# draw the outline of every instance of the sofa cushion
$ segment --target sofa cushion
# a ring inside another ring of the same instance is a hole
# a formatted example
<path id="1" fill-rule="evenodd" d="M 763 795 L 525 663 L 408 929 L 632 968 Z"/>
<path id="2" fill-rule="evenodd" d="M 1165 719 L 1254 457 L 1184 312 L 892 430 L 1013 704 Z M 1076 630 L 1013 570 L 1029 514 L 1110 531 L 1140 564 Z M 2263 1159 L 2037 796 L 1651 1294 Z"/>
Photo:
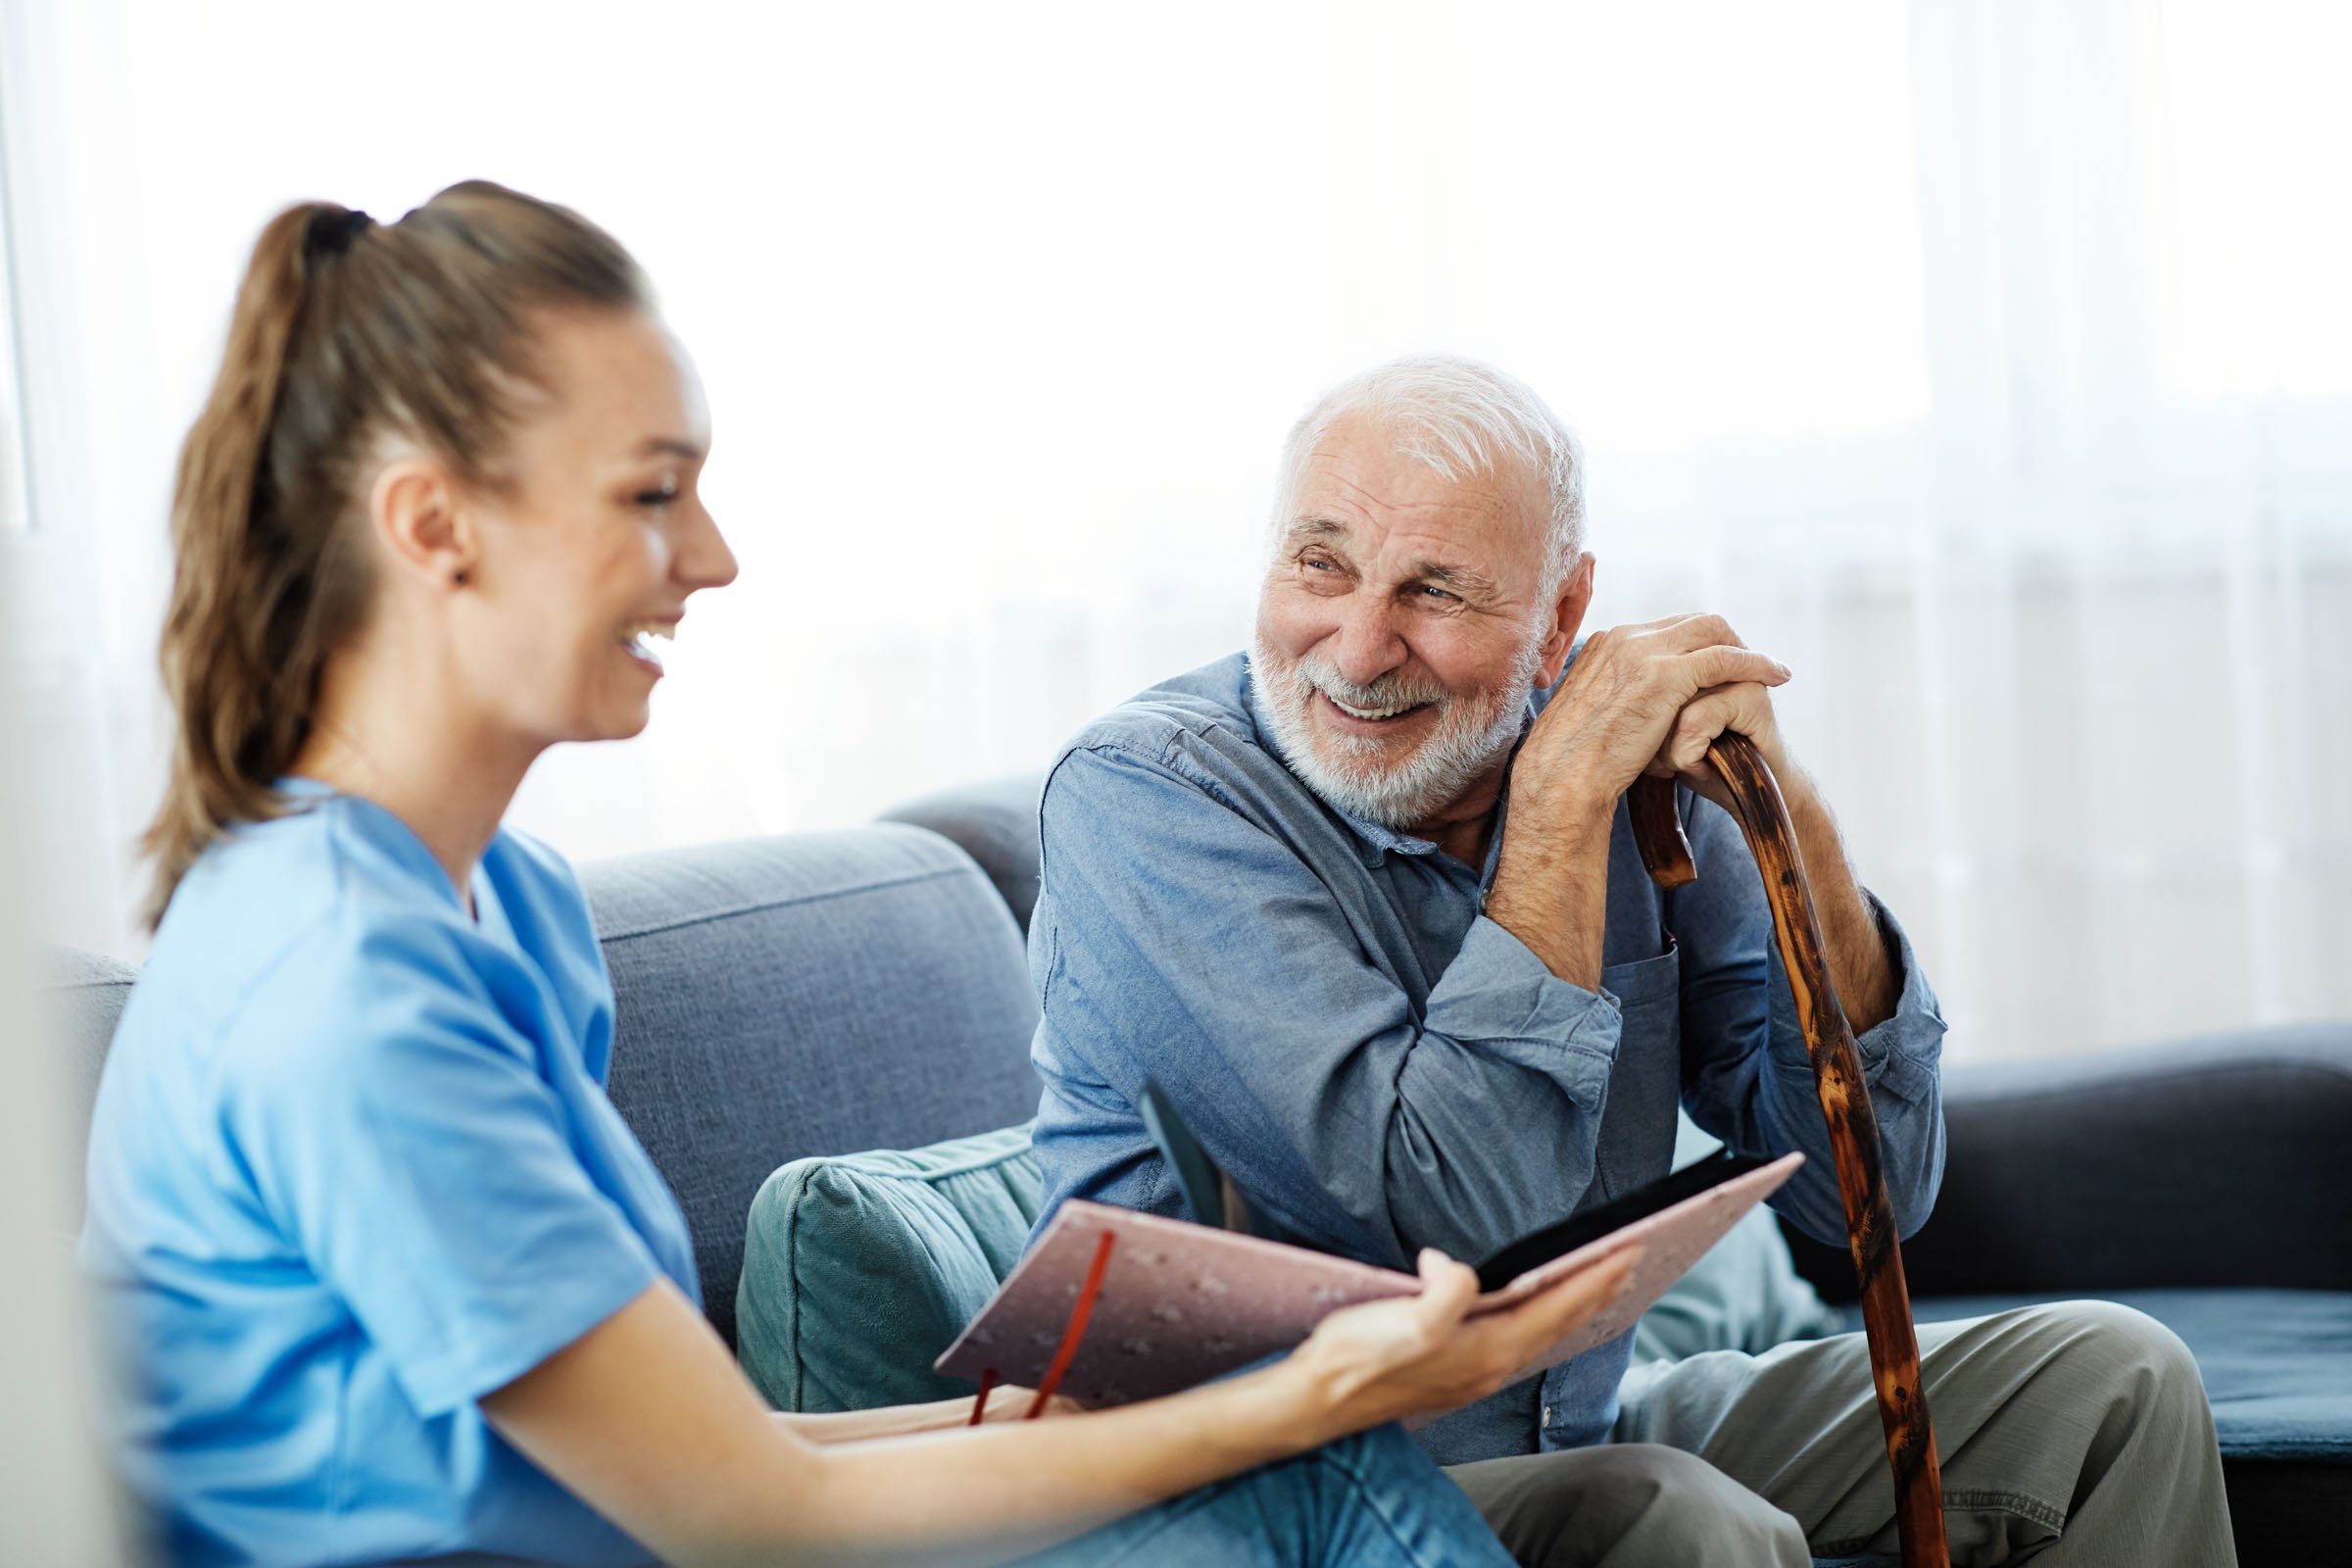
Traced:
<path id="1" fill-rule="evenodd" d="M 2213 1411 L 2220 1448 L 2226 1457 L 2340 1460 L 2352 1466 L 2352 1293 L 2259 1288 L 2177 1288 L 2093 1293 L 2092 1298 L 2126 1304 L 2156 1318 L 2177 1333 L 2196 1357 Z M 1974 1317 L 2055 1299 L 2047 1296 L 1935 1297 L 1914 1301 L 1914 1319 L 1925 1324 Z M 1846 1326 L 1860 1328 L 1858 1308 L 1843 1312 Z"/>
<path id="2" fill-rule="evenodd" d="M 2287 1568 L 2341 1560 L 2343 1543 L 2352 1533 L 2352 1292 L 2249 1287 L 2146 1289 L 2081 1293 L 2135 1307 L 2171 1327 L 2194 1353 L 2212 1407 L 2239 1562 L 2246 1568 Z M 1940 1296 L 1915 1300 L 1915 1315 L 1920 1322 L 1950 1321 L 2066 1298 L 2010 1293 L 2001 1295 Z M 1850 1327 L 1859 1328 L 1859 1310 L 1840 1309 Z"/>
<path id="3" fill-rule="evenodd" d="M 932 1373 L 931 1364 L 1011 1270 L 1041 1205 L 1042 1180 L 1025 1125 L 923 1149 L 794 1161 L 766 1180 L 751 1207 L 737 1309 L 738 1354 L 747 1372 L 776 1407 L 799 1411 L 838 1411 L 951 1397 L 973 1392 L 968 1382 Z"/>
<path id="4" fill-rule="evenodd" d="M 582 880 L 611 971 L 618 1008 L 610 1093 L 679 1200 L 689 1222 L 709 1318 L 731 1344 L 746 1214 L 762 1181 L 783 1162 L 878 1147 L 912 1147 L 1005 1126 L 1035 1114 L 1039 1091 L 1027 1054 L 1037 1016 L 1019 935 L 1001 899 L 973 862 L 946 840 L 917 828 L 890 825 L 725 843 L 609 860 L 582 867 Z"/>

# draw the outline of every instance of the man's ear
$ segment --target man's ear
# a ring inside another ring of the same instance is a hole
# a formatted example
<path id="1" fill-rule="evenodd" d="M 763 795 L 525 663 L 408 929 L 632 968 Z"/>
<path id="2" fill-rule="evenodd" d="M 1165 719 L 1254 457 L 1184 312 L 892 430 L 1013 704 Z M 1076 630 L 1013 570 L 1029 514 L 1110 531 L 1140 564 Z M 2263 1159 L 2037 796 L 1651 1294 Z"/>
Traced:
<path id="1" fill-rule="evenodd" d="M 1594 557 L 1585 552 L 1562 583 L 1551 609 L 1552 622 L 1544 640 L 1536 678 L 1537 685 L 1546 689 L 1557 683 L 1592 599 L 1595 568 Z"/>
<path id="2" fill-rule="evenodd" d="M 460 504 L 460 489 L 446 465 L 428 457 L 412 455 L 392 459 L 378 473 L 370 489 L 368 518 L 395 568 L 405 567 L 427 582 L 447 588 L 464 586 L 474 578 L 479 545 L 473 523 Z"/>

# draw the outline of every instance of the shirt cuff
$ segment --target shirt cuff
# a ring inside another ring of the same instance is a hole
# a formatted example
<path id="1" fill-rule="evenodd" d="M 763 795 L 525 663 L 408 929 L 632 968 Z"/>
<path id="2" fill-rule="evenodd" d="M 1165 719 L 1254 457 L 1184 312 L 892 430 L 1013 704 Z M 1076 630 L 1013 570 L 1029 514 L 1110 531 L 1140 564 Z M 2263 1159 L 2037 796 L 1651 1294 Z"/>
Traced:
<path id="1" fill-rule="evenodd" d="M 1861 892 L 1893 955 L 1899 983 L 1897 1007 L 1890 1016 L 1855 1037 L 1865 1084 L 1875 1090 L 1882 1087 L 1905 1099 L 1919 1099 L 1935 1091 L 1942 1042 L 1947 1027 L 1910 941 L 1898 920 L 1877 896 L 1865 888 Z M 1811 1067 L 1776 940 L 1768 943 L 1775 1046 L 1784 1046 L 1783 1065 L 1811 1075 Z"/>
<path id="2" fill-rule="evenodd" d="M 1615 1063 L 1623 1017 L 1616 998 L 1558 978 L 1520 939 L 1487 915 L 1475 918 L 1456 956 L 1428 997 L 1425 1019 L 1427 1029 L 1543 1070 L 1557 1072 L 1561 1052 L 1585 1056 L 1604 1072 Z"/>

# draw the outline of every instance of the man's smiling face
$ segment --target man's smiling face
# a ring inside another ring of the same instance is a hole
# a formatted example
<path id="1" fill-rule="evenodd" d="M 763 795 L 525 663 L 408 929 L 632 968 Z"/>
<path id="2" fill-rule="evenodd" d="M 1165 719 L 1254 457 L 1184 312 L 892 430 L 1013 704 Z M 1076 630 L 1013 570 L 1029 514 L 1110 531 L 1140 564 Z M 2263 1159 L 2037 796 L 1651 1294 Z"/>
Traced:
<path id="1" fill-rule="evenodd" d="M 1451 481 L 1399 449 L 1398 433 L 1360 415 L 1337 421 L 1315 444 L 1300 468 L 1259 604 L 1252 657 L 1285 757 L 1312 789 L 1343 810 L 1403 830 L 1429 824 L 1500 772 L 1536 679 L 1554 679 L 1573 629 L 1555 612 L 1548 499 L 1537 476 L 1506 461 L 1493 472 Z"/>

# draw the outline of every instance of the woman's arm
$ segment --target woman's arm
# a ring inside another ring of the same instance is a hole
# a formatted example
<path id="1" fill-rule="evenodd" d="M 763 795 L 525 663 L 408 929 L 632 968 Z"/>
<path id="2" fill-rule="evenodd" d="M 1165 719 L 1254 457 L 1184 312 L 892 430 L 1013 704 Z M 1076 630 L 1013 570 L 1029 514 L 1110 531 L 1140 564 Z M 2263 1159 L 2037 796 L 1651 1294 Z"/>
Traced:
<path id="1" fill-rule="evenodd" d="M 968 1424 L 973 1398 L 959 1398 L 851 1411 L 818 1413 L 777 1412 L 771 1418 L 800 1438 L 816 1445 L 831 1445 L 959 1428 Z M 1035 1397 L 1034 1391 L 1002 1384 L 992 1390 L 983 1421 L 990 1423 L 1022 1419 Z M 1049 1404 L 1046 1415 L 1073 1413 L 1084 1407 L 1058 1395 Z"/>
<path id="2" fill-rule="evenodd" d="M 1057 1419 L 818 1447 L 771 1414 L 692 1304 L 664 1280 L 585 1336 L 481 1402 L 489 1421 L 535 1463 L 677 1568 L 844 1559 L 939 1561 L 946 1545 L 969 1547 L 958 1561 L 1001 1562 L 1194 1488 L 1400 1416 L 1453 1407 L 1494 1392 L 1535 1353 L 1606 1306 L 1625 1279 L 1625 1259 L 1585 1272 L 1507 1311 L 1464 1320 L 1477 1289 L 1472 1271 L 1426 1252 L 1422 1295 L 1335 1312 L 1298 1351 L 1274 1365 L 1162 1399 Z"/>

